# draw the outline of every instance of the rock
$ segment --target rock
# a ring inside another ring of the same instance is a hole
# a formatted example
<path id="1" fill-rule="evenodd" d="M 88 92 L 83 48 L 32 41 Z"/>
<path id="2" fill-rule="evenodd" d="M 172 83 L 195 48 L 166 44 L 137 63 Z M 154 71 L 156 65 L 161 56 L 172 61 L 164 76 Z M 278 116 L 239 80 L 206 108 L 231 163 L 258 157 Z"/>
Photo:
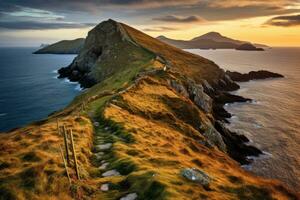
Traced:
<path id="1" fill-rule="evenodd" d="M 276 73 L 271 72 L 264 70 L 260 70 L 258 71 L 251 71 L 248 73 L 244 74 L 237 72 L 226 71 L 226 74 L 234 81 L 242 82 L 246 82 L 252 80 L 264 79 L 269 78 L 280 78 L 284 77 L 283 75 Z"/>
<path id="2" fill-rule="evenodd" d="M 214 92 L 214 88 L 206 81 L 208 80 L 203 80 L 202 85 L 204 89 L 205 93 L 209 94 L 213 94 Z"/>
<path id="3" fill-rule="evenodd" d="M 194 182 L 200 183 L 201 185 L 206 187 L 210 185 L 211 179 L 209 175 L 208 175 L 204 172 L 198 169 L 192 168 L 186 168 L 181 171 L 181 175 L 187 179 Z"/>
<path id="4" fill-rule="evenodd" d="M 170 84 L 172 88 L 173 88 L 175 89 L 177 93 L 181 94 L 183 96 L 188 98 L 189 96 L 188 92 L 187 91 L 183 85 L 174 80 L 171 80 Z"/>
<path id="5" fill-rule="evenodd" d="M 251 51 L 264 51 L 264 49 L 262 48 L 258 48 L 253 45 L 254 44 L 249 43 L 246 43 L 242 44 L 240 46 L 236 47 L 236 50 L 240 50 Z"/>
<path id="6" fill-rule="evenodd" d="M 104 154 L 103 152 L 99 152 L 95 154 L 96 158 L 97 159 L 101 159 Z"/>
<path id="7" fill-rule="evenodd" d="M 210 128 L 203 133 L 203 134 L 205 137 L 209 142 L 209 143 L 214 145 L 218 147 L 221 151 L 226 152 L 226 146 L 223 140 L 222 136 L 215 128 L 211 127 Z"/>
<path id="8" fill-rule="evenodd" d="M 105 170 L 109 164 L 110 163 L 105 162 L 107 163 L 103 163 L 99 168 L 101 170 Z"/>
<path id="9" fill-rule="evenodd" d="M 102 190 L 100 191 L 108 191 L 109 189 L 109 184 L 102 184 L 100 189 Z"/>
<path id="10" fill-rule="evenodd" d="M 124 197 L 120 198 L 120 200 L 133 200 L 137 199 L 138 195 L 135 193 L 131 193 L 129 194 L 128 194 Z"/>
<path id="11" fill-rule="evenodd" d="M 244 135 L 240 135 L 227 129 L 225 125 L 221 122 L 220 121 L 216 121 L 215 123 L 215 127 L 217 131 L 221 134 L 224 142 L 226 144 L 227 152 L 233 159 L 237 161 L 242 165 L 250 164 L 252 160 L 249 160 L 249 156 L 257 156 L 263 153 L 262 152 L 262 151 L 253 146 L 247 145 L 246 143 L 250 141 Z"/>
<path id="12" fill-rule="evenodd" d="M 107 144 L 96 145 L 95 147 L 96 151 L 107 150 L 111 148 L 112 147 L 112 143 L 105 143 Z"/>
<path id="13" fill-rule="evenodd" d="M 188 86 L 188 91 L 191 101 L 192 99 L 194 103 L 203 110 L 208 113 L 209 112 L 211 112 L 212 108 L 212 100 L 204 91 L 204 90 L 203 86 L 199 84 L 195 84 L 193 81 L 189 81 Z"/>
<path id="14" fill-rule="evenodd" d="M 120 176 L 120 173 L 117 171 L 113 169 L 113 170 L 106 171 L 106 172 L 102 174 L 103 177 L 118 176 Z"/>

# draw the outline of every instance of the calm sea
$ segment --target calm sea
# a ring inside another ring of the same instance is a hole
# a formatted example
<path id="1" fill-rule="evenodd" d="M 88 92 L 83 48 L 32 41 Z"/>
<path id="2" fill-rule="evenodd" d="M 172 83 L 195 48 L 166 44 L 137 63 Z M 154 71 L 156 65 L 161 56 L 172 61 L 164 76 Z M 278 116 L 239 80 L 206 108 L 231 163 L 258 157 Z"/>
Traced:
<path id="1" fill-rule="evenodd" d="M 35 50 L 35 48 L 0 48 L 0 132 L 7 131 L 12 128 L 19 127 L 36 120 L 42 119 L 52 112 L 62 108 L 68 104 L 78 93 L 78 86 L 74 84 L 70 84 L 65 80 L 58 80 L 56 70 L 63 66 L 70 64 L 74 57 L 74 55 L 36 55 L 31 53 Z"/>
<path id="2" fill-rule="evenodd" d="M 259 175 L 266 177 L 279 179 L 295 189 L 300 188 L 300 48 L 273 48 L 263 52 L 251 52 L 231 50 L 188 50 L 191 52 L 202 56 L 212 60 L 220 66 L 225 69 L 242 72 L 248 72 L 252 70 L 264 69 L 282 74 L 286 77 L 282 79 L 272 79 L 240 83 L 241 89 L 233 93 L 255 100 L 251 103 L 238 103 L 227 105 L 226 109 L 233 114 L 229 127 L 234 130 L 249 137 L 253 144 L 257 146 L 265 152 L 265 155 L 256 159 L 252 165 L 243 167 Z"/>

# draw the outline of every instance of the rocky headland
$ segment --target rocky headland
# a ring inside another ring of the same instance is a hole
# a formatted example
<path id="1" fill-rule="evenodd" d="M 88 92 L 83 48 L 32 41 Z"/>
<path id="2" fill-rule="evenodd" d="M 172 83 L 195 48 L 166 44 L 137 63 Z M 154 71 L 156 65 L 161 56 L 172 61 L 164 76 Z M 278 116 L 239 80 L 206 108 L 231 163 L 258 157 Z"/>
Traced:
<path id="1" fill-rule="evenodd" d="M 233 81 L 242 82 L 246 82 L 252 80 L 256 80 L 272 78 L 283 78 L 284 76 L 280 74 L 264 70 L 260 70 L 258 71 L 251 71 L 248 73 L 244 74 L 237 72 L 226 71 L 226 73 Z"/>
<path id="2" fill-rule="evenodd" d="M 124 24 L 110 20 L 101 23 L 89 32 L 84 44 L 78 55 L 70 65 L 59 70 L 60 77 L 79 82 L 86 90 L 73 100 L 71 104 L 64 109 L 51 114 L 48 118 L 2 135 L 0 142 L 0 191 L 6 199 L 149 199 L 180 199 L 184 200 L 197 199 L 297 199 L 297 193 L 290 190 L 278 181 L 261 178 L 243 170 L 239 165 L 251 163 L 249 156 L 256 156 L 262 153 L 258 148 L 247 144 L 248 140 L 245 136 L 229 131 L 224 124 L 229 114 L 222 107 L 226 103 L 249 101 L 241 97 L 232 95 L 228 92 L 239 89 L 239 85 L 213 62 L 164 43 Z M 60 148 L 63 143 L 61 129 L 72 129 L 78 161 L 79 176 L 74 170 L 74 163 L 70 162 L 64 166 Z M 69 171 L 70 182 L 66 173 L 66 167 Z"/>

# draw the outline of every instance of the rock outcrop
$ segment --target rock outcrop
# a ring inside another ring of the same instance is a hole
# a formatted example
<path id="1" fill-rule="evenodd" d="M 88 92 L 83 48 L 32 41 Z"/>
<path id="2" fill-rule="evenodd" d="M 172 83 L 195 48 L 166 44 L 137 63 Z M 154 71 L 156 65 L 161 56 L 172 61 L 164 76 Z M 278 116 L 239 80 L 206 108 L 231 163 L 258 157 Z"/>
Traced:
<path id="1" fill-rule="evenodd" d="M 254 44 L 249 43 L 245 43 L 243 44 L 239 45 L 241 46 L 236 47 L 236 50 L 249 51 L 264 51 L 264 49 L 262 48 L 258 48 L 253 45 Z"/>
<path id="2" fill-rule="evenodd" d="M 258 71 L 252 71 L 248 73 L 244 74 L 238 72 L 226 71 L 226 73 L 232 80 L 240 82 L 246 82 L 251 80 L 255 80 L 271 78 L 283 78 L 284 76 L 280 74 L 272 72 L 271 72 L 264 70 L 260 70 Z"/>

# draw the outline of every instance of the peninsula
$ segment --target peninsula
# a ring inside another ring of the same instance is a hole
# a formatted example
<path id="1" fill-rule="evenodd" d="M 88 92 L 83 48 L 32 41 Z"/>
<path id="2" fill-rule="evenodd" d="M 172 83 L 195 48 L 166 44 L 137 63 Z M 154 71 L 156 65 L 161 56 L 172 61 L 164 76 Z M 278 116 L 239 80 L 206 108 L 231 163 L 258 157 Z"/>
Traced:
<path id="1" fill-rule="evenodd" d="M 90 31 L 78 55 L 70 65 L 59 70 L 60 76 L 78 82 L 87 89 L 74 99 L 66 108 L 51 114 L 48 118 L 0 135 L 0 191 L 4 199 L 113 199 L 129 200 L 140 199 L 146 200 L 179 199 L 185 200 L 196 199 L 247 199 L 251 200 L 298 199 L 298 195 L 278 181 L 258 177 L 242 169 L 239 165 L 251 163 L 251 157 L 263 154 L 260 150 L 248 144 L 249 140 L 246 137 L 230 131 L 224 125 L 225 117 L 222 108 L 225 103 L 236 101 L 243 98 L 228 93 L 240 87 L 228 75 L 213 62 L 202 57 L 189 53 L 151 37 L 125 24 L 110 20 L 101 23 Z M 75 141 L 70 147 L 67 140 Z"/>

